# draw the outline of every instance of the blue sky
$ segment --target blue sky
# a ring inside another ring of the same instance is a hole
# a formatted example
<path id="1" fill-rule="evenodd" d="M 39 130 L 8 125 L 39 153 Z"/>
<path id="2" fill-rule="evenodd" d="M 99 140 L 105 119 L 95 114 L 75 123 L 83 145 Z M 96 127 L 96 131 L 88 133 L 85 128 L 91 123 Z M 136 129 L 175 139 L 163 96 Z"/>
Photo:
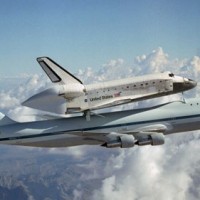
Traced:
<path id="1" fill-rule="evenodd" d="M 138 1 L 102 0 L 86 0 L 82 1 L 78 0 L 33 0 L 0 0 L 0 76 L 9 75 L 16 75 L 22 73 L 35 73 L 42 72 L 35 59 L 40 56 L 49 56 L 69 70 L 75 72 L 80 68 L 92 67 L 93 68 L 99 68 L 104 63 L 111 59 L 122 58 L 129 62 L 134 59 L 137 55 L 148 53 L 160 46 L 172 57 L 185 58 L 191 57 L 200 53 L 200 0 L 194 0 L 189 1 L 183 0 L 166 0 L 154 1 L 142 0 Z"/>

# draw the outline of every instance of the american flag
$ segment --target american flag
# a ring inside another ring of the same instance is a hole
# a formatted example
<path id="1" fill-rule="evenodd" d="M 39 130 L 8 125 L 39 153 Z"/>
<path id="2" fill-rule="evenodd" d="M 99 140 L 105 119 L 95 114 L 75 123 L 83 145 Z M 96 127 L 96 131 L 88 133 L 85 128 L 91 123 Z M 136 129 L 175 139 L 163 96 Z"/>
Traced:
<path id="1" fill-rule="evenodd" d="M 121 94 L 121 92 L 117 92 L 119 93 L 115 93 L 114 96 L 115 97 L 119 97 Z"/>

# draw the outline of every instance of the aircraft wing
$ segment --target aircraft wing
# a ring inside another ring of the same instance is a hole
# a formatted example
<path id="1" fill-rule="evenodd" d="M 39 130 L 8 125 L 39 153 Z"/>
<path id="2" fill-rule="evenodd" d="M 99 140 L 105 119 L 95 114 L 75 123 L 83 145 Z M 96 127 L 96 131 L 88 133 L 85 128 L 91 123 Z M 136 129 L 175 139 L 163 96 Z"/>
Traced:
<path id="1" fill-rule="evenodd" d="M 90 110 L 92 110 L 104 108 L 115 106 L 123 104 L 129 103 L 134 100 L 132 100 L 132 99 L 128 97 L 129 98 L 126 98 L 118 100 L 113 100 L 113 99 L 98 103 L 97 103 L 94 105 L 89 106 L 90 108 Z"/>
<path id="2" fill-rule="evenodd" d="M 163 124 L 154 124 L 156 125 L 152 125 L 141 127 L 137 129 L 123 133 L 111 132 L 92 132 L 86 131 L 75 133 L 74 134 L 80 135 L 86 140 L 92 140 L 98 142 L 103 146 L 104 146 L 108 148 L 119 147 L 126 148 L 128 147 L 132 147 L 136 144 L 141 146 L 144 145 L 148 144 L 155 145 L 159 145 L 164 144 L 164 133 L 170 128 Z"/>
<path id="3" fill-rule="evenodd" d="M 89 106 L 90 110 L 92 110 L 104 108 L 120 105 L 125 104 L 132 102 L 137 101 L 144 99 L 145 99 L 145 97 L 149 95 L 149 93 L 145 95 L 146 94 L 144 94 L 132 96 L 129 96 L 123 97 L 116 99 L 111 99 L 105 100 L 101 102 L 90 105 L 89 103 Z"/>

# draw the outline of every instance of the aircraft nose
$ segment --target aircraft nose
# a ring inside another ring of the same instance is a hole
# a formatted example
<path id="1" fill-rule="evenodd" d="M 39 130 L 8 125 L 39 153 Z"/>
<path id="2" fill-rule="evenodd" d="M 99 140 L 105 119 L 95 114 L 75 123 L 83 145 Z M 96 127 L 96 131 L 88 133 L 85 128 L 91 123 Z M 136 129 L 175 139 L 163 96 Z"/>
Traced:
<path id="1" fill-rule="evenodd" d="M 191 89 L 197 86 L 197 82 L 191 79 L 184 78 L 184 82 L 188 88 L 189 89 Z"/>
<path id="2" fill-rule="evenodd" d="M 173 85 L 174 87 L 174 91 L 177 92 L 181 92 L 189 90 L 193 88 L 197 85 L 197 82 L 191 79 L 185 78 L 175 77 L 177 78 Z"/>

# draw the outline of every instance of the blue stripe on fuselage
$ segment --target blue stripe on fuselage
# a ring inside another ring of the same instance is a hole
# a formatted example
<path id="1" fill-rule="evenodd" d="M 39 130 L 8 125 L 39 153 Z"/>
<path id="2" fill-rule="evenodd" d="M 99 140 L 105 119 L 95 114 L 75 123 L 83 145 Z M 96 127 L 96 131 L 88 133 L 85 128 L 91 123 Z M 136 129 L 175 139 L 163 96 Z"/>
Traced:
<path id="1" fill-rule="evenodd" d="M 2 138 L 0 138 L 0 141 L 19 140 L 22 139 L 27 139 L 40 137 L 51 136 L 58 135 L 62 135 L 71 132 L 91 131 L 92 131 L 104 129 L 115 128 L 119 127 L 128 126 L 144 124 L 160 122 L 164 122 L 177 120 L 188 119 L 200 117 L 200 114 L 198 114 L 196 115 L 184 116 L 169 118 L 158 119 L 145 121 L 133 122 L 121 124 L 117 124 L 104 126 L 93 127 L 87 128 L 77 129 L 62 131 L 61 132 L 47 133 L 33 135 L 17 136 Z"/>

